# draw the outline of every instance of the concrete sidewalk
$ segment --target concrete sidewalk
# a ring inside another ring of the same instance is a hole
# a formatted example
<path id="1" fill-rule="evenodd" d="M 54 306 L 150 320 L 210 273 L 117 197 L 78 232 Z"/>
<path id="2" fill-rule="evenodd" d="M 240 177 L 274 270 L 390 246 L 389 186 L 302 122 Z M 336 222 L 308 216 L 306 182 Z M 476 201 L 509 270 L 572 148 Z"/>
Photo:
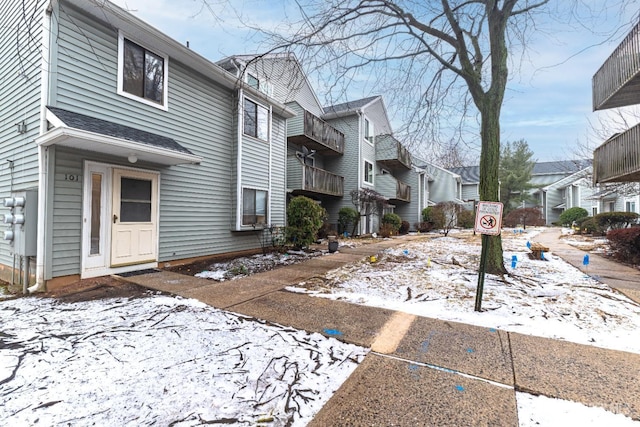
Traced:
<path id="1" fill-rule="evenodd" d="M 626 266 L 596 254 L 589 254 L 589 265 L 583 265 L 584 256 L 589 253 L 564 242 L 561 238 L 561 229 L 557 228 L 547 228 L 541 233 L 534 237 L 533 240 L 548 247 L 551 253 L 561 258 L 585 273 L 617 290 L 636 302 L 640 303 L 640 271 L 634 268 Z"/>
<path id="2" fill-rule="evenodd" d="M 338 253 L 228 282 L 215 282 L 163 271 L 125 278 L 130 281 L 146 287 L 200 300 L 215 307 L 312 332 L 316 332 L 372 349 L 368 356 L 323 408 L 310 425 L 315 426 L 462 426 L 518 426 L 516 391 L 580 402 L 586 405 L 599 407 L 640 420 L 640 384 L 637 373 L 640 366 L 640 355 L 559 341 L 413 315 L 288 292 L 285 287 L 377 253 L 387 248 L 413 240 L 427 238 L 419 235 L 398 238 L 351 249 L 342 247 Z M 550 239 L 547 243 L 552 252 L 560 246 Z"/>

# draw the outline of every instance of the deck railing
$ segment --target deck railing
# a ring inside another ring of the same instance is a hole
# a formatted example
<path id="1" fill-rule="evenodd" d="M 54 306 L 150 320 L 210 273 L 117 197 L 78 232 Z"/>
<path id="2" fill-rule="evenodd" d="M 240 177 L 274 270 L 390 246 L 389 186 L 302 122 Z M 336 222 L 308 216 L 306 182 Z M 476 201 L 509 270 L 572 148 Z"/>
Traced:
<path id="1" fill-rule="evenodd" d="M 635 181 L 640 180 L 640 123 L 630 129 L 609 139 L 594 150 L 594 164 L 593 179 L 594 183 Z"/>
<path id="2" fill-rule="evenodd" d="M 327 123 L 313 114 L 306 110 L 305 109 L 304 118 L 304 134 L 308 137 L 340 154 L 344 154 L 344 145 L 345 137 L 343 133 L 337 130 Z"/>
<path id="3" fill-rule="evenodd" d="M 638 103 L 638 99 L 637 95 L 630 95 L 624 94 L 617 96 L 615 100 L 611 99 L 619 92 L 622 87 L 629 84 L 634 77 L 640 73 L 640 21 L 631 31 L 603 64 L 593 77 L 592 81 L 593 109 L 596 110 L 623 106 Z"/>

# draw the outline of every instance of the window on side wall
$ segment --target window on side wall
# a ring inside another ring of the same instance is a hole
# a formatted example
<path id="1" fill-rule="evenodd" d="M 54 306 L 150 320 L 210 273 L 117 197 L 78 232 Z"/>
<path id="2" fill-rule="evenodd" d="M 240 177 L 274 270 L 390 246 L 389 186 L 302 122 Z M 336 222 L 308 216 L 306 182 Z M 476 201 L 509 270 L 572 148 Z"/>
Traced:
<path id="1" fill-rule="evenodd" d="M 373 144 L 374 140 L 373 131 L 373 127 L 369 120 L 366 117 L 364 120 L 364 124 L 365 128 L 364 131 L 365 139 L 369 142 Z"/>
<path id="2" fill-rule="evenodd" d="M 260 82 L 258 78 L 251 74 L 247 74 L 246 79 L 247 85 L 257 90 L 261 89 L 260 88 Z"/>
<path id="3" fill-rule="evenodd" d="M 135 99 L 153 106 L 165 109 L 167 108 L 167 92 L 168 58 L 162 55 L 153 52 L 132 41 L 121 34 L 119 38 L 118 94 Z"/>
<path id="4" fill-rule="evenodd" d="M 266 224 L 267 218 L 267 191 L 245 188 L 243 189 L 242 222 L 243 226 L 251 225 Z"/>
<path id="5" fill-rule="evenodd" d="M 246 98 L 244 100 L 244 134 L 266 141 L 268 140 L 268 120 L 269 114 L 268 109 Z"/>
<path id="6" fill-rule="evenodd" d="M 369 184 L 373 184 L 373 174 L 374 176 L 373 168 L 373 164 L 365 160 L 364 163 L 364 182 Z"/>

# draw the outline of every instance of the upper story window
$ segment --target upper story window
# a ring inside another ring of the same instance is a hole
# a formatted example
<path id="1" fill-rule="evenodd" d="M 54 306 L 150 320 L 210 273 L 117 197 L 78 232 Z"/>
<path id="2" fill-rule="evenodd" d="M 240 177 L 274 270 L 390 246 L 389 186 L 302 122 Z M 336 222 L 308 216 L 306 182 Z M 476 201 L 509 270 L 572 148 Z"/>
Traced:
<path id="1" fill-rule="evenodd" d="M 257 90 L 260 89 L 260 82 L 258 78 L 251 74 L 247 74 L 246 79 L 247 85 Z"/>
<path id="2" fill-rule="evenodd" d="M 365 139 L 369 142 L 373 144 L 374 140 L 374 137 L 373 126 L 367 118 L 365 118 L 364 121 L 364 128 L 365 126 L 364 133 Z"/>
<path id="3" fill-rule="evenodd" d="M 132 41 L 120 33 L 119 40 L 118 88 L 118 93 L 129 98 L 135 99 L 153 106 L 166 109 L 167 103 L 168 58 L 153 52 Z"/>
<path id="4" fill-rule="evenodd" d="M 265 107 L 245 98 L 244 101 L 244 134 L 266 141 L 268 140 L 269 111 Z"/>
<path id="5" fill-rule="evenodd" d="M 364 163 L 364 182 L 369 184 L 373 184 L 373 183 L 374 177 L 373 179 L 374 172 L 373 165 L 372 163 L 365 160 Z"/>

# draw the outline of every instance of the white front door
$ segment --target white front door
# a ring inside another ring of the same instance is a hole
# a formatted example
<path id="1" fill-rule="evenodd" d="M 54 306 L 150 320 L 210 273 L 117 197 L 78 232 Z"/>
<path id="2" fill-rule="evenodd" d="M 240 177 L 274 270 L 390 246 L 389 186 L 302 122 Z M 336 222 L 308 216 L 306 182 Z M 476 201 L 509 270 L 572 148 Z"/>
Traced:
<path id="1" fill-rule="evenodd" d="M 93 277 L 131 270 L 131 266 L 157 262 L 158 208 L 158 188 L 159 174 L 152 172 L 131 169 L 119 168 L 108 165 L 85 161 L 83 221 L 82 268 L 81 278 Z"/>
<path id="2" fill-rule="evenodd" d="M 111 232 L 111 267 L 156 261 L 157 243 L 157 194 L 158 174 L 125 169 L 113 169 L 113 176 Z"/>

